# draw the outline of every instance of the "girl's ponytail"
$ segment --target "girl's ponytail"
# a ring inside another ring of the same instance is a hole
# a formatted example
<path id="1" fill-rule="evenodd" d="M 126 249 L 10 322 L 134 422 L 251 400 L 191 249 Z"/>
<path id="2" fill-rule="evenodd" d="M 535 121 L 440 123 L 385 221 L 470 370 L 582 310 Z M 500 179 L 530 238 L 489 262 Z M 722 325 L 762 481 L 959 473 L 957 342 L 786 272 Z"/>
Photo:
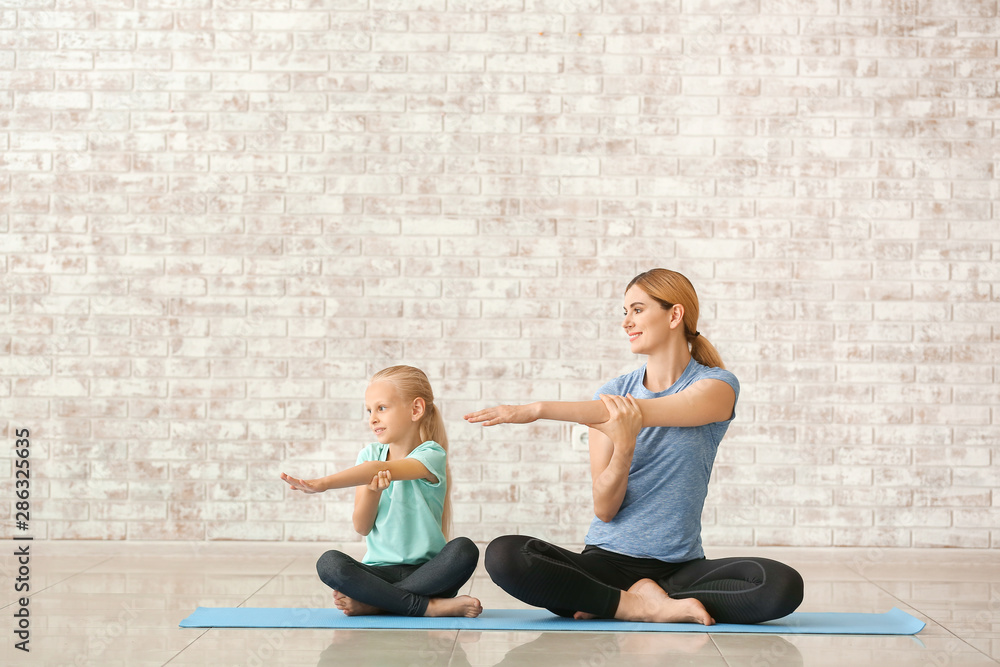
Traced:
<path id="1" fill-rule="evenodd" d="M 448 448 L 448 441 L 443 418 L 432 397 L 431 401 L 425 400 L 425 415 L 420 423 L 419 433 L 422 441 L 434 440 L 447 452 Z M 446 481 L 447 485 L 442 516 L 442 531 L 446 540 L 450 539 L 452 512 L 450 499 L 451 495 L 452 478 L 447 457 L 446 459 Z"/>

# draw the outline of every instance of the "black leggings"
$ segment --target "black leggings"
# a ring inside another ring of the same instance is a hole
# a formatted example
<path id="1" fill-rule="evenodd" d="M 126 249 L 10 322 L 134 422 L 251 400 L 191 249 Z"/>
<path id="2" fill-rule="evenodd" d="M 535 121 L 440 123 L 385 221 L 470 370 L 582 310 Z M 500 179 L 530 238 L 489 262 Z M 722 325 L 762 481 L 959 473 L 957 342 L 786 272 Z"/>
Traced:
<path id="1" fill-rule="evenodd" d="M 653 579 L 671 597 L 677 599 L 694 598 L 701 602 L 715 622 L 751 624 L 783 617 L 795 610 L 803 599 L 803 582 L 801 576 L 791 567 L 769 559 L 749 558 L 700 559 L 681 563 L 669 563 L 653 559 L 631 557 L 588 546 L 578 554 L 529 536 L 509 535 L 494 539 L 486 549 L 485 566 L 493 581 L 509 594 L 530 605 L 546 608 L 561 616 L 570 616 L 579 611 L 605 618 L 614 618 L 622 592 L 641 579 Z"/>
<path id="2" fill-rule="evenodd" d="M 338 551 L 328 551 L 317 560 L 317 571 L 321 580 L 331 588 L 357 601 L 371 605 L 391 614 L 411 616 L 423 616 L 431 598 L 453 598 L 472 575 L 478 563 L 479 548 L 468 538 L 459 537 L 446 544 L 442 551 L 425 563 L 417 565 L 400 564 L 379 566 L 364 564 Z"/>

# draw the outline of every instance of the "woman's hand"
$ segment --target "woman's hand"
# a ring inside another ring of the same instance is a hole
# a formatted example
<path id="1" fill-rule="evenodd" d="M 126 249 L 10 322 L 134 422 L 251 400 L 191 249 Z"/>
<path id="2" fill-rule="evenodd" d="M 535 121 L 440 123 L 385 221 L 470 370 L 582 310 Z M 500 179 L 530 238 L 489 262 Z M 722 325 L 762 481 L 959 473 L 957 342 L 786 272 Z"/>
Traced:
<path id="1" fill-rule="evenodd" d="M 282 472 L 281 479 L 288 483 L 293 490 L 300 491 L 309 494 L 320 493 L 327 490 L 320 485 L 320 480 L 305 480 L 297 479 Z"/>
<path id="2" fill-rule="evenodd" d="M 601 394 L 600 399 L 604 404 L 609 414 L 609 420 L 599 423 L 586 425 L 603 433 L 609 438 L 616 447 L 623 446 L 634 446 L 636 438 L 642 427 L 642 414 L 636 399 L 629 394 L 624 396 Z"/>
<path id="3" fill-rule="evenodd" d="M 387 490 L 391 481 L 391 474 L 389 470 L 380 470 L 372 479 L 371 483 L 367 487 L 370 491 L 377 492 Z"/>
<path id="4" fill-rule="evenodd" d="M 481 410 L 465 415 L 465 419 L 471 423 L 481 423 L 486 426 L 509 423 L 514 424 L 524 424 L 533 422 L 539 417 L 533 403 L 524 405 L 502 405 Z"/>

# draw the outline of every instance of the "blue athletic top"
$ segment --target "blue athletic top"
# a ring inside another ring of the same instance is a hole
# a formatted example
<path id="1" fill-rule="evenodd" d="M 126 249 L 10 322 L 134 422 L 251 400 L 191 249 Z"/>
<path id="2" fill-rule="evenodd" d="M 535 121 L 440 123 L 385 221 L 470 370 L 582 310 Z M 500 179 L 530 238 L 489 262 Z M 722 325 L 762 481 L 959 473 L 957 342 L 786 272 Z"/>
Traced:
<path id="1" fill-rule="evenodd" d="M 645 427 L 638 434 L 623 501 L 615 518 L 606 523 L 595 517 L 586 536 L 586 544 L 633 557 L 652 558 L 667 562 L 683 562 L 704 557 L 701 541 L 701 518 L 708 485 L 717 449 L 735 414 L 735 409 L 728 420 L 695 427 Z M 707 367 L 692 359 L 678 380 L 663 392 L 651 392 L 643 384 L 646 366 L 607 382 L 595 394 L 625 395 L 630 392 L 636 399 L 651 399 L 676 393 L 703 379 L 718 379 L 730 385 L 739 399 L 739 382 L 733 373 L 719 368 Z"/>

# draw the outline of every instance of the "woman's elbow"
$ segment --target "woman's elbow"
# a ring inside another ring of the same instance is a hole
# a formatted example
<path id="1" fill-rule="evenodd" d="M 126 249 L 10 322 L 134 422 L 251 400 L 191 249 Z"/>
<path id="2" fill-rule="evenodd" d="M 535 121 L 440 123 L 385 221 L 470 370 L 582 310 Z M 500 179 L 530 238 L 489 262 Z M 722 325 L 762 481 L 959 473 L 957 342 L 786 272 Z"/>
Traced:
<path id="1" fill-rule="evenodd" d="M 595 503 L 594 509 L 596 517 L 601 521 L 605 523 L 611 522 L 617 514 L 617 509 L 613 509 L 608 507 L 601 507 Z"/>

